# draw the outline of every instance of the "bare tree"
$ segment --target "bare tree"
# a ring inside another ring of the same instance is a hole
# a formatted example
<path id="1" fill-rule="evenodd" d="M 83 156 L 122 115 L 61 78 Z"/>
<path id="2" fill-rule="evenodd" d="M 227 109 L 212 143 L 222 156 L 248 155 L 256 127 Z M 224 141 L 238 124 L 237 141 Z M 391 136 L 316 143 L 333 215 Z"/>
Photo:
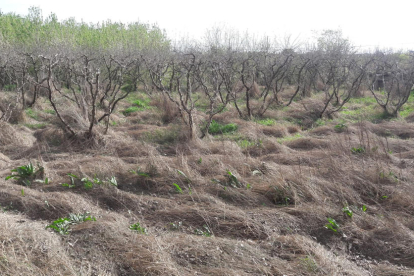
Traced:
<path id="1" fill-rule="evenodd" d="M 414 82 L 414 61 L 412 56 L 401 55 L 398 53 L 383 53 L 377 52 L 367 74 L 368 87 L 379 105 L 383 108 L 384 112 L 388 115 L 394 117 L 398 116 L 398 112 L 407 101 L 413 88 Z"/>

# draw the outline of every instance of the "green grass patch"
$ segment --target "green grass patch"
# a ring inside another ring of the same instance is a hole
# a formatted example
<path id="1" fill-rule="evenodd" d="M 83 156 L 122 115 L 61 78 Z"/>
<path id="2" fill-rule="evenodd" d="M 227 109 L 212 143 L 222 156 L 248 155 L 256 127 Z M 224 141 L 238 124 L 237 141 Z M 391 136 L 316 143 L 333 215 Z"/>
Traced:
<path id="1" fill-rule="evenodd" d="M 55 115 L 56 114 L 55 110 L 51 109 L 47 109 L 43 111 L 48 114 Z"/>
<path id="2" fill-rule="evenodd" d="M 267 119 L 258 120 L 257 123 L 261 125 L 269 126 L 273 126 L 276 122 L 275 120 L 270 118 L 265 118 Z"/>
<path id="3" fill-rule="evenodd" d="M 414 111 L 414 107 L 410 106 L 404 105 L 402 109 L 399 114 L 400 114 L 400 116 L 404 118 L 408 116 Z"/>
<path id="4" fill-rule="evenodd" d="M 45 123 L 39 123 L 35 124 L 25 124 L 25 126 L 31 129 L 41 129 L 47 126 L 47 124 Z"/>
<path id="5" fill-rule="evenodd" d="M 214 120 L 213 120 L 209 128 L 208 132 L 213 135 L 229 133 L 233 133 L 233 132 L 237 131 L 238 128 L 237 124 L 234 124 L 232 123 L 224 125 L 219 123 Z"/>
<path id="6" fill-rule="evenodd" d="M 296 135 L 291 136 L 287 136 L 282 138 L 278 138 L 277 141 L 278 143 L 282 144 L 289 141 L 295 140 L 299 138 L 300 138 L 304 137 L 299 133 L 294 134 Z"/>
<path id="7" fill-rule="evenodd" d="M 240 139 L 242 140 L 238 140 L 237 143 L 239 146 L 239 147 L 243 149 L 255 147 L 261 147 L 262 145 L 262 140 L 258 139 L 260 140 L 255 141 L 247 139 Z"/>
<path id="8" fill-rule="evenodd" d="M 178 141 L 180 132 L 180 129 L 177 127 L 173 127 L 175 128 L 161 129 L 144 133 L 144 140 L 148 142 L 151 142 L 163 145 L 168 144 L 172 144 Z"/>
<path id="9" fill-rule="evenodd" d="M 39 120 L 39 118 L 37 114 L 33 109 L 29 108 L 25 110 L 26 115 L 30 117 L 31 118 L 36 119 L 34 120 Z"/>
<path id="10" fill-rule="evenodd" d="M 135 112 L 142 111 L 148 109 L 150 109 L 149 102 L 150 104 L 150 99 L 148 98 L 146 98 L 141 95 L 139 97 L 135 94 L 132 95 L 126 98 L 126 102 L 130 103 L 132 106 L 129 107 L 122 111 L 122 113 L 126 116 L 128 116 Z"/>
<path id="11" fill-rule="evenodd" d="M 139 111 L 142 110 L 142 109 L 136 106 L 133 106 L 129 107 L 123 111 L 121 112 L 126 116 L 132 115 L 131 114 Z"/>
<path id="12" fill-rule="evenodd" d="M 377 103 L 374 97 L 363 97 L 361 98 L 351 98 L 348 103 L 349 104 L 355 104 L 372 105 L 376 105 Z"/>

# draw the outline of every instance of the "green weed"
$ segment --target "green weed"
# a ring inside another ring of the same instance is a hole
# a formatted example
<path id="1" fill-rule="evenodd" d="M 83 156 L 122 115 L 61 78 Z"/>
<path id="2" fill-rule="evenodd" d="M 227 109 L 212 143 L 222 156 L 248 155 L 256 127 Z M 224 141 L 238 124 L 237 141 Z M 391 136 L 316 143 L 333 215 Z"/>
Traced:
<path id="1" fill-rule="evenodd" d="M 175 230 L 175 231 L 180 229 L 182 227 L 182 223 L 180 220 L 179 222 L 169 223 L 170 228 L 171 230 Z"/>
<path id="2" fill-rule="evenodd" d="M 20 184 L 25 184 L 23 185 L 29 186 L 31 185 L 33 181 L 40 182 L 44 183 L 47 182 L 46 185 L 48 183 L 48 179 L 42 180 L 39 179 L 36 181 L 36 178 L 38 174 L 43 174 L 44 170 L 43 166 L 38 165 L 37 171 L 35 167 L 31 162 L 27 165 L 21 166 L 11 170 L 12 174 L 6 177 L 5 180 L 13 179 L 17 180 Z"/>
<path id="3" fill-rule="evenodd" d="M 129 226 L 129 228 L 130 230 L 135 231 L 140 234 L 147 234 L 147 229 L 141 226 L 140 223 L 136 223 Z"/>
<path id="4" fill-rule="evenodd" d="M 87 211 L 86 213 L 82 214 L 69 214 L 69 216 L 70 217 L 60 218 L 52 222 L 50 225 L 46 226 L 46 229 L 49 228 L 53 229 L 56 232 L 60 234 L 65 235 L 69 234 L 71 225 L 78 224 L 85 221 L 96 221 L 96 217 L 91 217 Z"/>
<path id="5" fill-rule="evenodd" d="M 173 185 L 178 193 L 182 194 L 183 193 L 182 190 L 182 188 L 178 185 L 179 184 L 173 183 Z"/>
<path id="6" fill-rule="evenodd" d="M 207 237 L 211 237 L 212 236 L 212 232 L 211 231 L 207 225 L 203 225 L 203 228 L 201 229 L 195 229 L 195 234 L 200 235 Z"/>
<path id="7" fill-rule="evenodd" d="M 339 230 L 339 226 L 335 220 L 331 218 L 327 218 L 328 222 L 324 227 L 327 229 L 334 231 L 332 232 L 337 232 Z"/>
<path id="8" fill-rule="evenodd" d="M 342 210 L 343 212 L 351 218 L 352 218 L 353 214 L 353 211 L 348 207 L 350 206 L 345 206 Z"/>
<path id="9" fill-rule="evenodd" d="M 242 185 L 242 184 L 237 178 L 231 171 L 227 170 L 227 175 L 226 175 L 228 179 L 228 180 L 227 184 L 235 188 L 243 186 Z"/>
<path id="10" fill-rule="evenodd" d="M 365 147 L 361 146 L 357 147 L 353 147 L 351 150 L 352 153 L 355 154 L 362 154 L 366 152 Z"/>
<path id="11" fill-rule="evenodd" d="M 367 211 L 367 206 L 365 205 L 363 205 L 361 209 L 364 213 L 365 212 Z"/>

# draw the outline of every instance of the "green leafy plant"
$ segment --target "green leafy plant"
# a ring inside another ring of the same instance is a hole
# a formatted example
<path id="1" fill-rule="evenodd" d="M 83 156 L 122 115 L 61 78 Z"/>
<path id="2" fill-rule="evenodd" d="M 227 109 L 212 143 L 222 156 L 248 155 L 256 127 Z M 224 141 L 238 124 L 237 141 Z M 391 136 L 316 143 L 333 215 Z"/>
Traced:
<path id="1" fill-rule="evenodd" d="M 131 225 L 130 225 L 129 229 L 133 231 L 137 231 L 135 232 L 142 234 L 147 234 L 147 229 L 141 226 L 140 223 L 136 223 Z"/>
<path id="2" fill-rule="evenodd" d="M 82 178 L 81 181 L 83 182 L 85 190 L 86 189 L 92 189 L 94 184 L 92 181 L 87 178 Z"/>
<path id="3" fill-rule="evenodd" d="M 203 228 L 201 229 L 195 229 L 195 234 L 200 235 L 202 235 L 206 237 L 210 237 L 212 236 L 212 232 L 211 231 L 207 225 L 203 225 Z"/>
<path id="4" fill-rule="evenodd" d="M 56 232 L 60 234 L 65 235 L 69 234 L 71 225 L 78 224 L 85 221 L 96 221 L 96 217 L 91 217 L 87 211 L 86 213 L 80 214 L 69 214 L 69 216 L 64 218 L 60 218 L 52 222 L 50 225 L 46 226 L 46 229 L 49 228 L 53 229 Z"/>
<path id="5" fill-rule="evenodd" d="M 27 165 L 21 166 L 11 170 L 12 174 L 6 177 L 5 180 L 13 179 L 18 180 L 19 183 L 28 186 L 30 186 L 34 180 L 35 180 L 37 175 L 42 173 L 44 172 L 44 168 L 42 166 L 38 165 L 38 169 L 36 171 L 36 169 L 31 162 Z"/>
<path id="6" fill-rule="evenodd" d="M 173 185 L 178 193 L 182 194 L 183 193 L 182 190 L 182 188 L 178 185 L 179 184 L 173 183 Z"/>
<path id="7" fill-rule="evenodd" d="M 148 173 L 141 171 L 141 168 L 136 169 L 138 170 L 130 170 L 131 173 L 141 176 L 145 177 L 149 177 L 147 178 L 151 177 Z"/>
<path id="8" fill-rule="evenodd" d="M 117 181 L 115 177 L 116 176 L 113 176 L 108 180 L 110 184 L 117 187 L 118 185 Z"/>
<path id="9" fill-rule="evenodd" d="M 93 179 L 93 183 L 96 184 L 101 185 L 105 183 L 102 181 L 102 180 L 95 176 Z"/>
<path id="10" fill-rule="evenodd" d="M 348 207 L 350 206 L 345 206 L 342 210 L 343 212 L 351 218 L 352 218 L 353 214 L 353 211 Z"/>
<path id="11" fill-rule="evenodd" d="M 332 232 L 337 232 L 339 230 L 339 226 L 335 220 L 331 218 L 327 218 L 328 222 L 324 227 L 327 229 L 334 231 Z"/>
<path id="12" fill-rule="evenodd" d="M 365 212 L 367 211 L 367 206 L 365 205 L 363 205 L 361 209 L 364 213 Z"/>

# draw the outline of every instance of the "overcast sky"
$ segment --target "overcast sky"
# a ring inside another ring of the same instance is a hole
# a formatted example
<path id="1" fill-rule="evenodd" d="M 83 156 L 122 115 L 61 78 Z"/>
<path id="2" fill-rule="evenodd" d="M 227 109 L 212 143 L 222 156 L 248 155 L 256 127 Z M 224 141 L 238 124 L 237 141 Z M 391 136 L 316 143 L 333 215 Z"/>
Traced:
<path id="1" fill-rule="evenodd" d="M 287 35 L 304 40 L 312 35 L 312 31 L 320 31 L 326 29 L 342 29 L 343 34 L 355 44 L 367 48 L 395 48 L 414 49 L 413 21 L 414 17 L 414 1 L 404 0 L 383 1 L 361 0 L 336 1 L 332 0 L 252 0 L 248 1 L 240 0 L 210 0 L 206 1 L 186 0 L 117 0 L 113 1 L 75 0 L 68 1 L 46 0 L 0 0 L 0 8 L 3 13 L 12 12 L 26 16 L 29 6 L 41 7 L 44 17 L 54 12 L 60 20 L 74 17 L 78 20 L 95 23 L 108 19 L 125 22 L 139 21 L 147 23 L 157 23 L 159 27 L 166 30 L 169 37 L 187 36 L 191 38 L 201 38 L 205 33 L 206 29 L 223 25 L 243 32 L 247 30 L 250 34 L 283 37 Z"/>

